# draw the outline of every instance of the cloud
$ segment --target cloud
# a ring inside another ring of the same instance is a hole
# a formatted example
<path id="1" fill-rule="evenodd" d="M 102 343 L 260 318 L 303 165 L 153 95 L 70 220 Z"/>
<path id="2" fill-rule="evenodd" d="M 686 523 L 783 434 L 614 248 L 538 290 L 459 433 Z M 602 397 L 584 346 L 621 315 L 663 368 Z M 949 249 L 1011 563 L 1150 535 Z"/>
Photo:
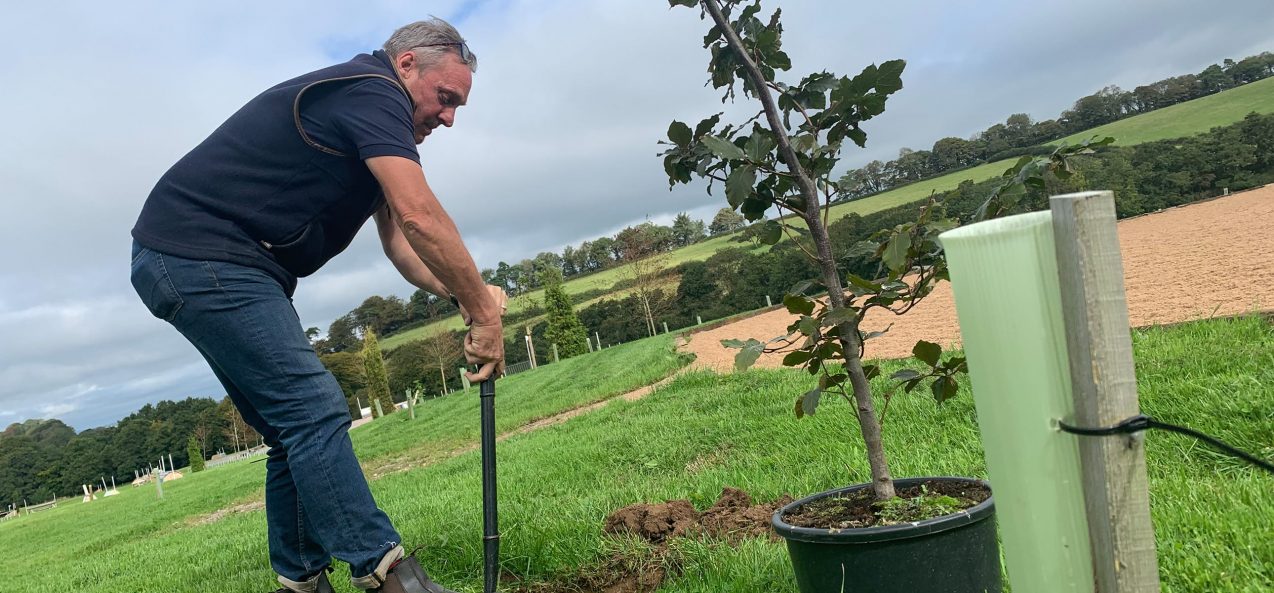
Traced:
<path id="1" fill-rule="evenodd" d="M 747 103 L 721 105 L 720 93 L 705 87 L 707 56 L 700 43 L 707 26 L 694 10 L 670 9 L 660 0 L 432 1 L 427 9 L 397 0 L 354 3 L 258 2 L 175 3 L 152 0 L 119 4 L 76 2 L 14 4 L 0 23 L 0 46 L 11 58 L 0 63 L 0 110 L 8 115 L 0 156 L 5 212 L 0 221 L 0 336 L 0 416 L 21 419 L 57 412 L 79 429 L 112 422 L 146 402 L 197 395 L 220 397 L 220 388 L 192 347 L 138 303 L 127 280 L 128 232 L 154 180 L 249 98 L 279 81 L 378 46 L 394 28 L 427 12 L 455 19 L 481 61 L 469 107 L 462 108 L 455 128 L 438 131 L 421 149 L 425 172 L 483 268 L 577 243 L 646 219 L 666 221 L 681 210 L 707 219 L 723 202 L 697 186 L 668 189 L 655 145 L 671 120 L 694 121 L 721 110 L 739 121 L 756 109 Z M 846 152 L 846 166 L 893 157 L 902 146 L 925 148 L 941 136 L 967 136 L 1018 111 L 1044 120 L 1105 85 L 1133 86 L 1274 47 L 1266 0 L 1239 0 L 1218 6 L 1185 0 L 1076 1 L 1061 3 L 904 1 L 885 4 L 766 1 L 766 11 L 782 5 L 792 79 L 819 69 L 852 75 L 868 64 L 898 57 L 910 61 L 904 84 L 885 114 L 868 124 L 868 148 Z M 370 224 L 347 251 L 313 277 L 302 280 L 295 302 L 304 326 L 324 326 L 372 294 L 408 295 L 413 291 L 385 261 Z"/>

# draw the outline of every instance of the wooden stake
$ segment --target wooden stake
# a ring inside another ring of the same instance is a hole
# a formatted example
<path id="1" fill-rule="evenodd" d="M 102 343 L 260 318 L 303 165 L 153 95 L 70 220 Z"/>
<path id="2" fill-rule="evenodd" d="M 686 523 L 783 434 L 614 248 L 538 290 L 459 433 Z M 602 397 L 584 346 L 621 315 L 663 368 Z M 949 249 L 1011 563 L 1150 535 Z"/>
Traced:
<path id="1" fill-rule="evenodd" d="M 1086 427 L 1110 426 L 1140 413 L 1131 343 L 1120 247 L 1116 228 L 1113 192 L 1103 191 L 1053 196 L 1051 202 L 1060 288 L 1076 414 L 1073 424 Z M 1160 591 L 1156 551 L 1150 512 L 1143 436 L 1135 435 L 1078 438 L 1097 593 L 1151 593 Z"/>

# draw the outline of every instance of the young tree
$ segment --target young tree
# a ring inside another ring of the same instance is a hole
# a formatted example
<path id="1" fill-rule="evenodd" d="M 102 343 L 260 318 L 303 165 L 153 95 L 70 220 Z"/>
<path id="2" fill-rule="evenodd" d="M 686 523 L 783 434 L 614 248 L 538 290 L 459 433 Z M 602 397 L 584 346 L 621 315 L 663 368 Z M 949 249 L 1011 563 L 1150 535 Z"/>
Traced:
<path id="1" fill-rule="evenodd" d="M 747 223 L 744 217 L 730 208 L 722 208 L 715 215 L 708 228 L 710 235 L 715 236 L 735 231 L 744 227 Z"/>
<path id="2" fill-rule="evenodd" d="M 701 121 L 693 132 L 685 123 L 675 122 L 669 128 L 670 149 L 664 153 L 670 184 L 689 183 L 695 173 L 724 184 L 728 203 L 751 221 L 762 220 L 771 207 L 800 216 L 811 233 L 813 251 L 802 245 L 821 270 L 821 283 L 828 291 L 827 304 L 816 314 L 816 302 L 803 296 L 800 289 L 784 299 L 791 310 L 801 313 L 806 345 L 787 355 L 785 362 L 800 362 L 820 377 L 818 387 L 797 401 L 811 413 L 822 391 L 837 391 L 855 404 L 861 435 L 866 445 L 875 496 L 882 500 L 895 495 L 868 380 L 875 370 L 864 368 L 861 359 L 864 335 L 859 328 L 861 308 L 849 307 L 827 233 L 824 207 L 839 187 L 829 178 L 845 139 L 863 147 L 867 136 L 859 124 L 883 112 L 887 98 L 900 88 L 904 61 L 896 60 L 870 66 L 854 78 L 815 73 L 792 85 L 776 81 L 776 71 L 790 69 L 790 60 L 781 48 L 782 28 L 777 10 L 767 24 L 756 17 L 760 3 L 737 0 L 670 0 L 672 5 L 700 6 L 714 24 L 705 38 L 705 47 L 712 49 L 709 70 L 714 88 L 724 88 L 726 100 L 735 97 L 735 85 L 741 82 L 743 94 L 761 102 L 761 122 L 749 128 L 727 125 L 718 130 L 719 115 Z M 892 294 L 926 295 L 939 270 L 921 269 L 914 288 L 901 281 L 916 246 L 937 244 L 926 228 L 915 224 L 905 235 L 907 244 L 895 239 L 887 257 Z M 739 363 L 751 364 L 768 346 L 755 339 L 735 344 L 744 347 Z M 785 230 L 784 222 L 769 220 L 762 235 L 766 243 L 777 243 Z M 843 369 L 822 365 L 826 359 L 843 360 Z M 785 336 L 770 341 L 794 344 L 798 340 Z M 863 285 L 877 288 L 862 293 L 881 292 L 882 288 L 862 279 Z M 845 391 L 846 380 L 852 387 L 852 399 Z"/>
<path id="3" fill-rule="evenodd" d="M 192 473 L 205 470 L 205 461 L 201 450 L 196 435 L 192 434 L 188 439 L 187 448 L 187 453 Z"/>
<path id="4" fill-rule="evenodd" d="M 557 345 L 559 356 L 564 359 L 587 352 L 587 332 L 576 313 L 571 299 L 564 289 L 562 276 L 550 270 L 544 273 L 545 294 L 544 296 L 547 321 L 545 336 L 551 344 Z"/>
<path id="5" fill-rule="evenodd" d="M 624 265 L 621 275 L 633 287 L 633 295 L 637 298 L 649 335 L 657 334 L 655 316 L 663 312 L 666 300 L 662 298 L 661 284 L 668 267 L 667 262 L 667 253 L 659 250 L 659 236 L 653 225 L 646 224 L 624 230 L 633 230 L 624 243 L 623 259 Z"/>
<path id="6" fill-rule="evenodd" d="M 235 451 L 252 447 L 254 442 L 261 437 L 244 419 L 228 396 L 221 400 L 217 407 L 220 415 L 227 420 L 227 425 L 223 430 L 224 436 L 231 440 Z M 140 463 L 146 463 L 148 459 L 141 459 Z"/>
<path id="7" fill-rule="evenodd" d="M 678 214 L 674 220 L 672 227 L 672 231 L 673 243 L 675 247 L 684 247 L 698 242 L 706 238 L 706 226 L 703 221 L 692 219 L 684 212 Z"/>
<path id="8" fill-rule="evenodd" d="M 580 272 L 577 262 L 576 250 L 572 245 L 568 245 L 563 248 L 561 259 L 561 268 L 564 277 L 574 276 Z"/>
<path id="9" fill-rule="evenodd" d="M 384 414 L 392 413 L 395 409 L 389 388 L 383 357 L 374 331 L 368 327 L 364 333 L 363 359 L 369 400 L 369 405 L 375 410 L 374 402 L 379 401 Z"/>
<path id="10" fill-rule="evenodd" d="M 212 429 L 204 423 L 201 422 L 195 426 L 192 435 L 198 446 L 198 450 L 200 458 L 205 458 L 207 455 L 209 437 L 212 436 Z"/>
<path id="11" fill-rule="evenodd" d="M 800 218 L 810 233 L 809 242 L 798 236 L 792 240 L 819 268 L 819 284 L 828 291 L 825 304 L 805 296 L 815 283 L 798 284 L 783 300 L 789 311 L 801 317 L 788 328 L 789 334 L 765 342 L 729 340 L 723 344 L 743 349 L 736 357 L 736 367 L 747 368 L 764 352 L 787 352 L 783 361 L 786 366 L 801 366 L 819 378 L 817 386 L 796 399 L 795 415 L 813 414 L 823 393 L 835 393 L 852 403 L 866 449 L 875 497 L 881 500 L 895 496 L 869 380 L 880 372 L 877 366 L 863 364 L 865 342 L 874 336 L 861 330 L 861 321 L 873 308 L 903 315 L 931 292 L 938 281 L 947 279 L 946 262 L 936 236 L 957 224 L 945 218 L 943 205 L 931 198 L 916 220 L 880 231 L 851 250 L 850 257 L 871 257 L 880 276 L 870 279 L 846 272 L 844 285 L 826 229 L 830 203 L 843 188 L 830 178 L 846 139 L 862 148 L 868 136 L 860 124 L 883 112 L 888 97 L 902 88 L 903 60 L 894 60 L 869 66 L 853 78 L 823 72 L 812 74 L 793 85 L 776 80 L 776 71 L 790 69 L 790 61 L 782 49 L 779 10 L 766 23 L 757 18 L 759 0 L 670 0 L 672 5 L 700 6 L 714 24 L 705 38 L 705 47 L 711 49 L 711 83 L 731 99 L 739 82 L 745 95 L 761 102 L 761 112 L 751 127 L 726 125 L 718 130 L 719 115 L 701 121 L 694 129 L 676 120 L 670 125 L 664 163 L 671 185 L 690 182 L 694 174 L 724 184 L 727 201 L 750 221 L 762 220 L 772 207 Z M 1024 157 L 1003 175 L 1004 182 L 981 207 L 980 216 L 993 217 L 1018 209 L 1030 187 L 1043 189 L 1045 172 L 1063 179 L 1071 173 L 1065 158 L 1114 141 L 1109 138 L 1059 147 L 1047 158 Z M 956 375 L 968 369 L 962 356 L 942 360 L 942 347 L 920 340 L 912 353 L 929 368 L 926 374 L 907 368 L 891 376 L 909 391 L 931 378 L 930 389 L 939 404 L 957 393 Z M 761 235 L 766 243 L 774 244 L 794 230 L 781 220 L 768 220 Z"/>
<path id="12" fill-rule="evenodd" d="M 455 333 L 447 330 L 441 330 L 433 333 L 422 340 L 424 353 L 428 360 L 430 365 L 436 365 L 440 382 L 440 392 L 444 394 L 449 393 L 447 385 L 447 370 L 454 368 L 456 362 L 460 361 L 463 353 L 461 345 Z"/>

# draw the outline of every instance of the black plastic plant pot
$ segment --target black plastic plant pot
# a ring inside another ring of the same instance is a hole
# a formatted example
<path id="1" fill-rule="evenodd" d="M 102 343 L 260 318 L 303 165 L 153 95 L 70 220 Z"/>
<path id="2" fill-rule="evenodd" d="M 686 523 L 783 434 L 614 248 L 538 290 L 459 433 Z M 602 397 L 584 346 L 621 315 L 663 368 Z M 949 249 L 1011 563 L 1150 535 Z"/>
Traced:
<path id="1" fill-rule="evenodd" d="M 1001 593 L 1002 579 L 992 498 L 959 513 L 912 523 L 869 528 L 834 530 L 792 526 L 782 519 L 786 513 L 818 499 L 836 496 L 868 488 L 868 483 L 821 493 L 795 501 L 779 509 L 773 516 L 772 523 L 777 533 L 786 540 L 799 589 L 803 593 Z M 900 479 L 894 482 L 899 489 L 935 481 L 977 483 L 989 488 L 989 484 L 977 479 L 944 477 Z"/>

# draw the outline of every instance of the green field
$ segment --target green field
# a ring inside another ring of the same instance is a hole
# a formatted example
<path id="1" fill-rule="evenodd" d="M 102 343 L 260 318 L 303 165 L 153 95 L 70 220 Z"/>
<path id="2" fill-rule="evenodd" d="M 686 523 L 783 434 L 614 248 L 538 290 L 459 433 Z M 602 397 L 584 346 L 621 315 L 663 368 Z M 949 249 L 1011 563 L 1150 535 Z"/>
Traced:
<path id="1" fill-rule="evenodd" d="M 865 480 L 867 473 L 849 408 L 831 401 L 815 416 L 799 421 L 790 416 L 791 402 L 808 387 L 809 376 L 794 370 L 758 370 L 724 376 L 692 371 L 636 402 L 619 401 L 559 425 L 512 437 L 498 445 L 503 569 L 531 581 L 553 580 L 608 559 L 634 560 L 649 551 L 639 543 L 602 537 L 601 520 L 612 510 L 634 502 L 687 498 L 702 509 L 727 485 L 743 488 L 762 501 Z M 164 501 L 156 501 L 153 487 L 122 490 L 120 496 L 86 505 L 66 500 L 55 510 L 0 523 L 0 589 L 36 593 L 88 592 L 255 593 L 274 588 L 266 558 L 264 512 L 252 509 L 199 525 L 212 511 L 260 499 L 265 464 L 237 462 L 167 484 Z M 1153 517 L 1165 593 L 1267 591 L 1274 580 L 1273 479 L 1178 435 L 1151 433 L 1147 444 Z M 481 590 L 481 529 L 479 453 L 442 454 L 476 442 L 477 397 L 455 395 L 421 404 L 416 422 L 397 414 L 351 432 L 369 474 L 378 503 L 394 518 L 408 545 L 425 545 L 425 563 L 437 579 L 462 592 Z M 1262 318 L 1249 317 L 1135 331 L 1134 344 L 1143 410 L 1163 420 L 1187 424 L 1270 459 L 1274 449 L 1274 329 Z M 517 375 L 500 382 L 498 412 L 501 430 L 653 380 L 679 366 L 668 336 L 659 336 Z M 924 396 L 895 398 L 884 430 L 894 475 L 985 475 L 971 400 L 967 391 L 940 409 Z M 663 585 L 661 592 L 796 591 L 783 545 L 754 539 L 735 546 L 709 539 L 677 540 L 669 560 L 680 572 Z M 352 592 L 342 565 L 333 577 L 337 591 Z"/>
<path id="2" fill-rule="evenodd" d="M 1274 78 L 1268 78 L 1227 91 L 1122 120 L 1063 138 L 1055 143 L 1066 142 L 1075 143 L 1095 136 L 1114 136 L 1122 146 L 1158 140 L 1195 135 L 1238 121 L 1251 112 L 1266 113 L 1274 112 Z M 926 198 L 933 192 L 941 192 L 953 189 L 966 179 L 978 182 L 997 177 L 1013 164 L 1015 159 L 1006 159 L 918 182 L 866 198 L 834 205 L 831 210 L 830 221 L 852 213 L 865 215 Z M 670 252 L 667 265 L 673 266 L 689 261 L 704 260 L 723 248 L 734 246 L 752 247 L 751 243 L 732 242 L 733 234 L 718 237 Z M 608 289 L 624 277 L 624 265 L 565 282 L 564 288 L 568 294 L 577 295 L 591 290 Z M 404 343 L 420 339 L 440 329 L 458 330 L 463 327 L 458 316 L 386 337 L 381 343 L 383 349 L 392 349 Z M 521 311 L 529 300 L 516 300 L 510 304 L 509 313 Z M 528 292 L 527 298 L 542 302 L 543 290 Z"/>
<path id="3" fill-rule="evenodd" d="M 1068 142 L 1075 143 L 1093 136 L 1114 136 L 1118 145 L 1132 145 L 1147 142 L 1196 135 L 1207 131 L 1214 127 L 1228 125 L 1239 121 L 1252 112 L 1263 114 L 1274 112 L 1274 78 L 1268 78 L 1216 94 L 1167 107 L 1066 137 L 1054 143 Z"/>

